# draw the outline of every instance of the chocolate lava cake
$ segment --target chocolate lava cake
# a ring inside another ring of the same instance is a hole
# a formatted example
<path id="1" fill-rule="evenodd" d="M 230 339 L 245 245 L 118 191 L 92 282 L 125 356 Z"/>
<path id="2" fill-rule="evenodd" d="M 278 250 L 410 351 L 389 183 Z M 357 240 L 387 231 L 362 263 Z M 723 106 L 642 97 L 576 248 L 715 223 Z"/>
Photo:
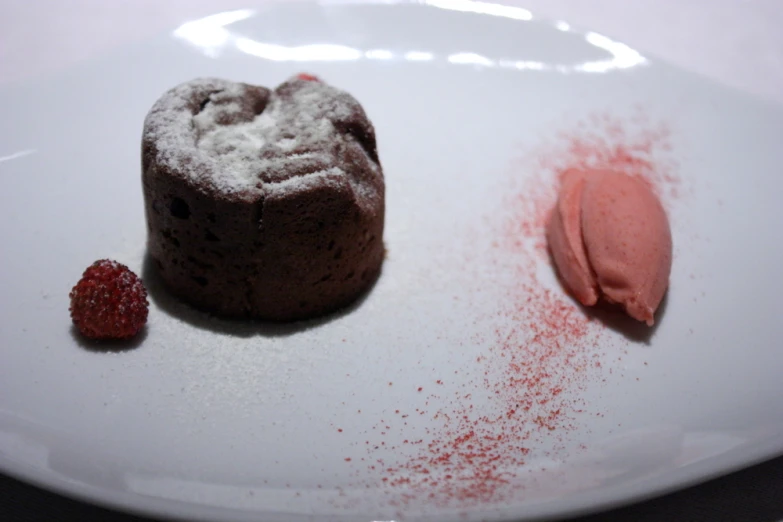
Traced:
<path id="1" fill-rule="evenodd" d="M 361 106 L 352 96 L 304 73 L 273 89 L 218 79 L 198 79 L 180 85 L 165 93 L 153 106 L 144 123 L 142 146 L 142 175 L 148 233 L 148 251 L 168 289 L 192 305 L 218 315 L 282 321 L 314 317 L 348 305 L 370 287 L 379 274 L 384 256 L 383 242 L 385 185 L 376 147 L 375 131 Z"/>

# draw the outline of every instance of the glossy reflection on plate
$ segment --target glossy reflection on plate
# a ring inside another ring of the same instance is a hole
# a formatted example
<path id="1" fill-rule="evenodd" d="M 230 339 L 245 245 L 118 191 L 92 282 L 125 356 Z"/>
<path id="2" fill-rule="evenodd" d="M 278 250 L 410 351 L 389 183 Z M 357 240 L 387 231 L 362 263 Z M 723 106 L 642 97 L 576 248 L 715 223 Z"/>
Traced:
<path id="1" fill-rule="evenodd" d="M 326 43 L 295 46 L 286 46 L 256 40 L 230 32 L 230 26 L 255 15 L 253 10 L 244 9 L 216 14 L 185 23 L 175 30 L 173 34 L 201 50 L 206 56 L 217 58 L 225 48 L 232 47 L 251 56 L 273 61 L 313 62 L 324 61 L 383 60 L 429 61 L 437 59 L 434 54 L 425 50 L 411 50 L 396 54 L 387 49 L 370 49 L 366 50 Z M 523 70 L 552 71 L 564 74 L 577 73 L 604 73 L 612 70 L 629 68 L 645 64 L 645 58 L 637 51 L 626 45 L 594 32 L 588 32 L 582 36 L 588 43 L 605 52 L 607 58 L 571 64 L 546 63 L 542 61 L 487 57 L 477 53 L 465 52 L 454 53 L 441 58 L 452 64 L 472 65 L 491 68 L 496 67 Z M 525 9 L 484 2 L 464 1 L 432 1 L 422 2 L 427 5 L 441 9 L 504 17 L 514 20 L 528 21 L 533 19 L 532 14 Z M 557 22 L 553 26 L 562 32 L 570 32 L 570 26 L 564 22 Z"/>

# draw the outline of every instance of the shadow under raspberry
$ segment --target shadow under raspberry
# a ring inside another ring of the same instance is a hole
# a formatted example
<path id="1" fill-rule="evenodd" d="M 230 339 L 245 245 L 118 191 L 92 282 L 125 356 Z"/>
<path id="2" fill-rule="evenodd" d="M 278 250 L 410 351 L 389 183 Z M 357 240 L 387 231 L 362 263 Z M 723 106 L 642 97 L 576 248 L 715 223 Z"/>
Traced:
<path id="1" fill-rule="evenodd" d="M 148 332 L 148 328 L 146 324 L 133 338 L 125 340 L 100 340 L 90 339 L 81 334 L 75 325 L 71 325 L 70 333 L 75 342 L 82 348 L 88 351 L 98 353 L 120 353 L 134 350 L 140 346 L 146 339 Z"/>
<path id="2" fill-rule="evenodd" d="M 154 261 L 149 254 L 145 254 L 141 276 L 151 300 L 160 310 L 170 316 L 185 322 L 193 327 L 217 333 L 239 337 L 252 337 L 256 336 L 277 337 L 289 336 L 301 332 L 319 327 L 351 313 L 361 306 L 376 284 L 380 274 L 365 292 L 355 301 L 346 307 L 326 315 L 311 319 L 291 322 L 272 322 L 249 319 L 236 319 L 219 317 L 191 306 L 169 292 L 166 288 L 160 276 Z"/>

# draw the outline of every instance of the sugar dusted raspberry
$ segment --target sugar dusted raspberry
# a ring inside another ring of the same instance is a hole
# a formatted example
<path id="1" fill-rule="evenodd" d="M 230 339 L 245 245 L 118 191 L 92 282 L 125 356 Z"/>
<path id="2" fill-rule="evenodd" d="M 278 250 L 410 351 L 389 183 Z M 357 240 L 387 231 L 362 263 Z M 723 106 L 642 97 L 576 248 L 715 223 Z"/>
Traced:
<path id="1" fill-rule="evenodd" d="M 104 259 L 96 262 L 86 269 L 81 279 L 70 293 L 70 312 L 73 323 L 84 336 L 93 339 L 128 339 L 137 334 L 146 322 L 148 314 L 147 292 L 141 280 L 126 266 L 115 261 Z"/>
<path id="2" fill-rule="evenodd" d="M 302 80 L 320 82 L 320 79 L 317 77 L 308 73 L 298 73 L 297 78 Z"/>

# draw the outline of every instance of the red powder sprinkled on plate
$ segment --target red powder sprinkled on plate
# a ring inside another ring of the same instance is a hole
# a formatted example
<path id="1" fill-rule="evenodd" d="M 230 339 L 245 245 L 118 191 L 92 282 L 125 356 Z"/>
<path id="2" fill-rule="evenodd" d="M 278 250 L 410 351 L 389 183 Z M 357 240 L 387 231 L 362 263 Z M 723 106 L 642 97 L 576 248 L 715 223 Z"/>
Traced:
<path id="1" fill-rule="evenodd" d="M 581 426 L 579 415 L 590 409 L 580 397 L 583 391 L 603 381 L 603 352 L 609 344 L 608 331 L 597 321 L 591 321 L 557 285 L 540 279 L 537 270 L 546 261 L 545 223 L 557 197 L 559 178 L 569 168 L 601 167 L 615 169 L 647 179 L 664 199 L 675 197 L 678 181 L 673 164 L 660 155 L 669 151 L 669 134 L 664 126 L 653 126 L 640 115 L 629 124 L 606 115 L 594 115 L 578 126 L 577 131 L 559 134 L 554 147 L 537 151 L 515 167 L 503 192 L 509 195 L 496 216 L 489 216 L 489 229 L 474 230 L 474 237 L 490 237 L 491 245 L 485 257 L 471 258 L 470 268 L 513 277 L 488 281 L 486 277 L 475 277 L 485 287 L 494 283 L 498 302 L 495 310 L 477 312 L 475 341 L 486 348 L 476 361 L 479 377 L 456 391 L 448 402 L 429 395 L 434 404 L 446 404 L 433 412 L 416 409 L 417 413 L 433 417 L 427 440 L 405 441 L 405 447 L 419 448 L 407 460 L 391 465 L 375 460 L 384 471 L 382 483 L 395 491 L 395 504 L 402 505 L 412 501 L 463 507 L 518 498 L 520 486 L 519 478 L 533 452 L 542 448 L 584 448 L 584 444 L 568 441 L 568 433 Z M 474 392 L 488 396 L 491 404 L 474 408 Z M 370 456 L 383 443 L 368 446 Z M 405 426 L 397 426 L 401 434 L 407 434 Z M 592 409 L 591 416 L 603 414 Z"/>

